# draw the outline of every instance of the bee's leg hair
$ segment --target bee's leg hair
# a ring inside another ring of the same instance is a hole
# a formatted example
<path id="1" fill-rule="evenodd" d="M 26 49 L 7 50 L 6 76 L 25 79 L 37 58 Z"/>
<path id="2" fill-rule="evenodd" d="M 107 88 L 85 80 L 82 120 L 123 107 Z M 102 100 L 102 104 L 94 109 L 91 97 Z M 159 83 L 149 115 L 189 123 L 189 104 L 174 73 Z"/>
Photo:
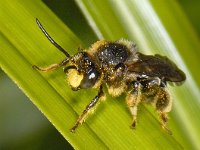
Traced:
<path id="1" fill-rule="evenodd" d="M 168 119 L 167 113 L 171 111 L 172 104 L 172 100 L 169 94 L 169 93 L 166 88 L 160 88 L 160 89 L 155 97 L 156 101 L 155 105 L 156 109 L 158 112 L 160 116 L 160 119 L 161 127 L 164 129 L 171 135 L 173 133 L 169 130 L 171 129 L 168 129 L 167 125 Z"/>

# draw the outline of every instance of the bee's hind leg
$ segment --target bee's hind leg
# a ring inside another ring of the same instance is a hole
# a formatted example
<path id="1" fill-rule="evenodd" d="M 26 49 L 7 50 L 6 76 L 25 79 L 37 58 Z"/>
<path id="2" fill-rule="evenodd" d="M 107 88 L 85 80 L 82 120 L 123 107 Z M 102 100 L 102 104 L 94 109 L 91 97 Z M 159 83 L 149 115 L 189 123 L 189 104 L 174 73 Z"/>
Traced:
<path id="1" fill-rule="evenodd" d="M 156 99 L 155 104 L 156 109 L 158 112 L 160 116 L 161 126 L 164 129 L 171 135 L 173 133 L 169 130 L 171 129 L 168 129 L 167 125 L 168 119 L 167 113 L 171 111 L 172 103 L 172 99 L 171 99 L 169 94 L 167 90 L 164 88 L 160 88 L 160 89 L 157 94 L 155 98 Z"/>

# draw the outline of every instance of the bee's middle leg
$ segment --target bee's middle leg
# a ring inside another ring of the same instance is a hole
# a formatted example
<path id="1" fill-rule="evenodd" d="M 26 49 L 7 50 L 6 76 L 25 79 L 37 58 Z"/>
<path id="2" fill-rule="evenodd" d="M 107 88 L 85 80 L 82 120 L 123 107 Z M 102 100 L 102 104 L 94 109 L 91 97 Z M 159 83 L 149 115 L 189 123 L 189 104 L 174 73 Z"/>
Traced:
<path id="1" fill-rule="evenodd" d="M 140 84 L 137 82 L 135 82 L 133 86 L 134 86 L 134 89 L 128 94 L 126 98 L 126 102 L 128 106 L 132 116 L 132 122 L 131 127 L 134 128 L 136 127 L 137 121 L 137 107 L 138 105 L 141 101 L 141 97 Z"/>

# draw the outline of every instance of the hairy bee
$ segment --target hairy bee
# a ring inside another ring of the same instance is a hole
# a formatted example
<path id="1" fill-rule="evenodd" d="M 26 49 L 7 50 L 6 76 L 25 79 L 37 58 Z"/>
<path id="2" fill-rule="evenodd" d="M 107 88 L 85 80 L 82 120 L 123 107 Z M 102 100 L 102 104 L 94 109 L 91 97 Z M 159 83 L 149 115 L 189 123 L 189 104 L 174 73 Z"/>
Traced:
<path id="1" fill-rule="evenodd" d="M 167 113 L 171 111 L 172 104 L 172 100 L 167 89 L 167 82 L 180 83 L 186 80 L 185 74 L 170 60 L 167 57 L 156 54 L 157 55 L 145 55 L 137 51 L 136 44 L 130 41 L 123 39 L 112 41 L 101 40 L 94 43 L 89 49 L 85 49 L 72 56 L 53 40 L 45 30 L 37 18 L 36 21 L 42 31 L 52 44 L 58 48 L 61 52 L 65 54 L 66 59 L 57 64 L 53 64 L 45 68 L 42 68 L 35 65 L 32 67 L 40 71 L 46 72 L 54 70 L 60 67 L 64 67 L 64 71 L 68 77 L 69 84 L 73 90 L 92 88 L 98 88 L 98 93 L 86 107 L 77 120 L 75 124 L 71 129 L 73 133 L 77 127 L 84 122 L 85 119 L 91 111 L 104 96 L 103 85 L 106 85 L 108 89 L 108 93 L 114 97 L 121 95 L 123 93 L 127 93 L 126 102 L 132 115 L 132 127 L 135 128 L 137 121 L 137 106 L 142 102 L 148 103 L 154 106 L 160 116 L 161 126 L 170 133 L 171 133 L 166 125 L 168 120 Z"/>

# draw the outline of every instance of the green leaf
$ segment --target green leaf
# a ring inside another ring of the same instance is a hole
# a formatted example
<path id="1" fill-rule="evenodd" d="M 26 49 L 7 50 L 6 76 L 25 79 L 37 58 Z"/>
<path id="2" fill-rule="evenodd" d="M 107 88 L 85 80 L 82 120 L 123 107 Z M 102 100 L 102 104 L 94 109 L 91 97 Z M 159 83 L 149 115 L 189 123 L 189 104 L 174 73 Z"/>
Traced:
<path id="1" fill-rule="evenodd" d="M 173 110 L 170 114 L 169 127 L 173 131 L 173 136 L 166 133 L 160 126 L 155 112 L 151 107 L 141 105 L 139 111 L 138 116 L 139 122 L 136 130 L 131 130 L 129 126 L 131 122 L 131 116 L 124 101 L 124 95 L 114 100 L 108 95 L 106 101 L 102 103 L 93 115 L 89 117 L 83 125 L 79 127 L 75 134 L 70 133 L 69 130 L 73 125 L 78 116 L 85 107 L 96 94 L 97 90 L 83 90 L 76 92 L 71 91 L 65 80 L 65 76 L 61 69 L 48 74 L 42 73 L 32 69 L 32 65 L 46 66 L 53 63 L 61 62 L 64 57 L 44 36 L 38 28 L 35 22 L 35 16 L 41 21 L 45 28 L 58 43 L 68 50 L 69 54 L 74 54 L 76 50 L 82 43 L 70 30 L 67 26 L 62 23 L 41 1 L 25 1 L 20 0 L 9 2 L 0 2 L 0 7 L 3 15 L 0 15 L 1 32 L 0 41 L 1 48 L 0 59 L 0 66 L 25 93 L 30 99 L 52 123 L 58 130 L 71 144 L 76 149 L 92 149 L 96 148 L 101 149 L 129 149 L 192 149 L 200 147 L 198 142 L 200 130 L 198 129 L 200 122 L 198 115 L 200 105 L 198 101 L 200 80 L 198 76 L 198 59 L 200 46 L 197 38 L 186 18 L 176 2 L 171 0 L 167 1 L 162 0 L 159 4 L 155 1 L 131 1 L 127 0 L 121 1 L 107 0 L 109 1 L 94 0 L 76 1 L 83 13 L 99 38 L 104 38 L 109 40 L 113 40 L 121 38 L 127 38 L 135 41 L 143 52 L 148 53 L 160 53 L 171 58 L 186 72 L 187 80 L 182 86 L 171 89 L 174 100 L 174 105 Z"/>

